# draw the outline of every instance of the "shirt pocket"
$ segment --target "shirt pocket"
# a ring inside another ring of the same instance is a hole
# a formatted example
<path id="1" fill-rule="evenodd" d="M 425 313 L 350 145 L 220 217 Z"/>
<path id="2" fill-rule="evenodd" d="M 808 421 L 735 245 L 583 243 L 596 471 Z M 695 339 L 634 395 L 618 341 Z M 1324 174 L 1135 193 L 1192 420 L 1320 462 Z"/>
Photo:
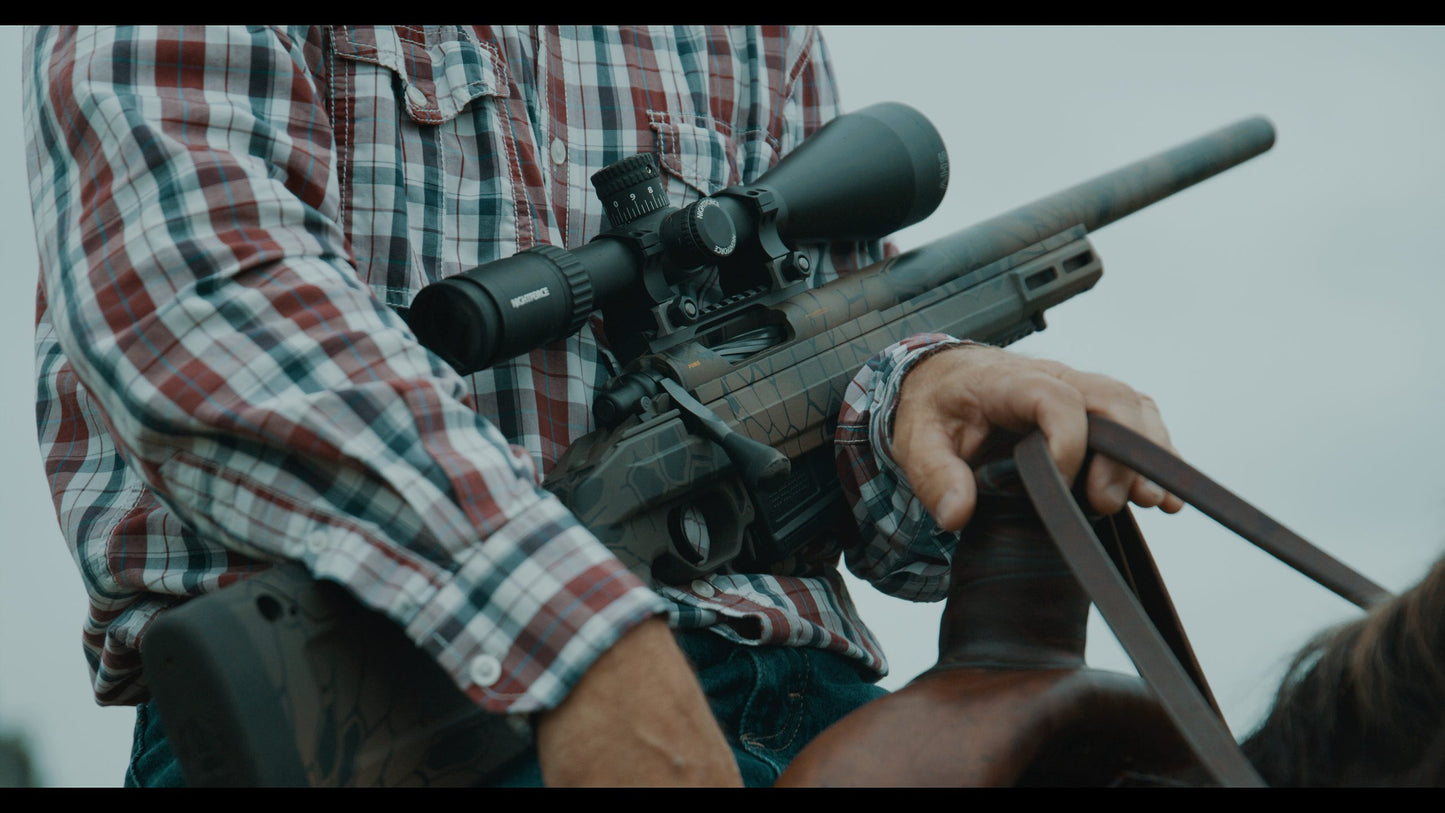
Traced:
<path id="1" fill-rule="evenodd" d="M 672 195 L 674 205 L 681 206 L 698 198 L 713 194 L 729 186 L 753 180 L 777 161 L 777 141 L 763 130 L 736 131 L 726 123 L 704 116 L 648 110 L 649 125 L 656 138 L 658 160 L 663 173 L 683 182 L 686 188 L 679 194 Z"/>
<path id="2" fill-rule="evenodd" d="M 334 38 L 336 55 L 341 58 L 376 64 L 392 71 L 399 81 L 398 98 L 408 117 L 420 124 L 440 124 L 454 118 L 474 100 L 483 97 L 506 97 L 509 90 L 506 64 L 492 44 L 477 39 L 460 26 L 380 26 L 368 28 L 346 28 Z"/>

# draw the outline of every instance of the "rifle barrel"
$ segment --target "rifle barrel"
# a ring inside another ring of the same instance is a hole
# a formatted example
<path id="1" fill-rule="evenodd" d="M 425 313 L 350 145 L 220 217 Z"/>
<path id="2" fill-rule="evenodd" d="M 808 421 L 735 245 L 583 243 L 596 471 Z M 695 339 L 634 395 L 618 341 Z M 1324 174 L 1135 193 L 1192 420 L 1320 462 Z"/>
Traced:
<path id="1" fill-rule="evenodd" d="M 1081 225 L 1091 232 L 1254 157 L 1273 147 L 1276 131 L 1264 117 L 1252 117 L 966 228 L 829 284 L 852 285 L 848 280 L 873 273 L 884 274 L 900 302 L 968 272 L 983 267 L 1070 228 Z M 869 310 L 881 305 L 870 293 Z"/>

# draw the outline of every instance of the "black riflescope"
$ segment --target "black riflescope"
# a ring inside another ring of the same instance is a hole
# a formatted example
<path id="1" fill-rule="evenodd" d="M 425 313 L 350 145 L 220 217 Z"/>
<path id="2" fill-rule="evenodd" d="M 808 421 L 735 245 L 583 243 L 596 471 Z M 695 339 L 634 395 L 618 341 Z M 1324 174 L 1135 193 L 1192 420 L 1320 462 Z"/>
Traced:
<path id="1" fill-rule="evenodd" d="M 877 239 L 924 219 L 936 209 L 947 189 L 949 170 L 946 149 L 937 131 L 921 113 L 900 103 L 881 103 L 835 118 L 751 184 L 731 187 L 680 210 L 669 203 L 652 158 L 628 158 L 592 176 L 612 226 L 585 245 L 569 250 L 543 244 L 428 285 L 413 298 L 407 319 L 420 341 L 465 375 L 576 332 L 591 313 L 615 296 L 642 297 L 655 304 L 668 302 L 693 268 L 748 262 L 760 265 L 782 261 L 799 244 Z"/>

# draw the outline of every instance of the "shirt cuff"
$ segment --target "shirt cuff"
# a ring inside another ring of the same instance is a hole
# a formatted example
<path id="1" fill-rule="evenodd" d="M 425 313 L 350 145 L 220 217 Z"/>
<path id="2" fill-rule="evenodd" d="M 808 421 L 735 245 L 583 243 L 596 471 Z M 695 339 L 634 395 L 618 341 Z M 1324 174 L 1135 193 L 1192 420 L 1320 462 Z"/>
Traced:
<path id="1" fill-rule="evenodd" d="M 510 521 L 471 549 L 449 578 L 404 622 L 408 635 L 431 654 L 473 701 L 488 711 L 527 714 L 556 707 L 596 659 L 637 623 L 668 611 L 667 603 L 632 573 L 549 493 L 539 490 L 536 502 L 515 513 Z"/>
<path id="2" fill-rule="evenodd" d="M 978 344 L 969 340 L 958 339 L 942 334 L 926 334 L 898 344 L 884 351 L 887 360 L 878 371 L 878 383 L 868 406 L 870 446 L 881 470 L 885 470 L 896 482 L 903 498 L 911 499 L 913 495 L 911 486 L 891 455 L 895 417 L 904 378 L 918 363 L 937 353 L 950 348 Z"/>

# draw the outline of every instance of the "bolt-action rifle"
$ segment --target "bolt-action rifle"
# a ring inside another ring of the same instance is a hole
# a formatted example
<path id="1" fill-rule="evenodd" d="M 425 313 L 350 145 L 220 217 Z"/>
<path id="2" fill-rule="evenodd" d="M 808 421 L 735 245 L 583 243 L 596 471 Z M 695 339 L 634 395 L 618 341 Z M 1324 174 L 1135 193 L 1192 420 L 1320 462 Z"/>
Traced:
<path id="1" fill-rule="evenodd" d="M 466 374 L 574 332 L 600 309 L 609 345 L 625 368 L 593 405 L 598 428 L 574 444 L 543 483 L 633 571 L 654 583 L 677 583 L 719 571 L 758 572 L 850 519 L 834 467 L 830 441 L 846 385 L 872 354 L 910 335 L 931 331 L 1003 346 L 1044 327 L 1044 311 L 1094 286 L 1103 267 L 1086 234 L 1270 149 L 1275 135 L 1266 119 L 1248 119 L 814 288 L 812 245 L 878 239 L 932 214 L 948 185 L 948 159 L 941 139 L 926 118 L 901 104 L 883 104 L 837 118 L 758 179 L 675 209 L 651 156 L 633 156 L 593 176 L 611 227 L 576 250 L 539 246 L 426 287 L 405 314 L 421 342 Z M 312 581 L 298 566 L 286 565 L 165 613 L 148 633 L 144 664 L 160 714 L 191 784 L 252 785 L 464 784 L 477 782 L 528 747 L 527 727 L 478 711 L 394 625 L 351 600 L 337 585 Z"/>

